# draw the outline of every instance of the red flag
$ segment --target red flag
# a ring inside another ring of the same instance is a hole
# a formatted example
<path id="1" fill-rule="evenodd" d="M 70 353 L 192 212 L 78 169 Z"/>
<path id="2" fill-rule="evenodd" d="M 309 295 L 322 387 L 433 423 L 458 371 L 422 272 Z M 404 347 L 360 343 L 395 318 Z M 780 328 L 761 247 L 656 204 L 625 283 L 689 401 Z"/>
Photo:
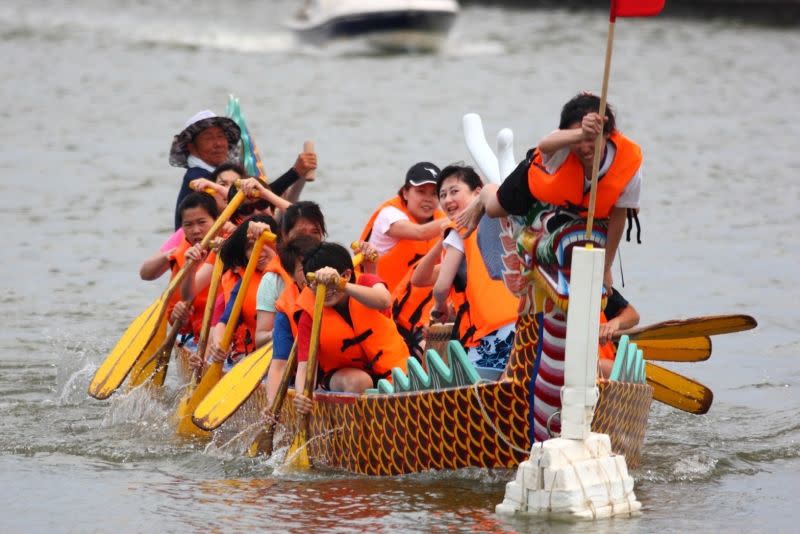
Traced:
<path id="1" fill-rule="evenodd" d="M 611 0 L 610 21 L 614 22 L 617 17 L 643 17 L 654 16 L 660 13 L 664 6 L 665 0 Z"/>

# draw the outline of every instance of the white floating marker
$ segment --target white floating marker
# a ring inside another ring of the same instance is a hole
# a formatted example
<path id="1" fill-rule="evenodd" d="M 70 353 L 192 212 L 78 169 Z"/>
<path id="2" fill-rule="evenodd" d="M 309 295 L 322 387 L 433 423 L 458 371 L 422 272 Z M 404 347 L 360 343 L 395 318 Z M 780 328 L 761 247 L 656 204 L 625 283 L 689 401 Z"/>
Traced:
<path id="1" fill-rule="evenodd" d="M 529 459 L 519 466 L 515 480 L 507 484 L 504 501 L 496 506 L 497 514 L 513 514 L 518 513 L 576 519 L 595 519 L 614 516 L 638 514 L 641 507 L 633 492 L 634 480 L 629 476 L 624 456 L 612 453 L 609 435 L 591 432 L 591 424 L 598 395 L 596 380 L 600 305 L 604 265 L 604 253 L 602 249 L 576 248 L 572 252 L 569 311 L 567 317 L 565 384 L 561 392 L 561 437 L 534 444 Z"/>

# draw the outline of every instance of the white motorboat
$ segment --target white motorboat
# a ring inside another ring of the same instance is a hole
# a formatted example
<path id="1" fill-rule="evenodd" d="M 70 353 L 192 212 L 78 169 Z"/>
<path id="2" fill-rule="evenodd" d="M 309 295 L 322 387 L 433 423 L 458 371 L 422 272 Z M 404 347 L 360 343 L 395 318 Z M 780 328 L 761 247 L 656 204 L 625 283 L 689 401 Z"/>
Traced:
<path id="1" fill-rule="evenodd" d="M 309 0 L 287 24 L 303 42 L 321 45 L 333 40 L 363 38 L 373 46 L 387 50 L 411 51 L 420 50 L 435 50 L 442 44 L 455 20 L 459 7 L 457 0 Z"/>

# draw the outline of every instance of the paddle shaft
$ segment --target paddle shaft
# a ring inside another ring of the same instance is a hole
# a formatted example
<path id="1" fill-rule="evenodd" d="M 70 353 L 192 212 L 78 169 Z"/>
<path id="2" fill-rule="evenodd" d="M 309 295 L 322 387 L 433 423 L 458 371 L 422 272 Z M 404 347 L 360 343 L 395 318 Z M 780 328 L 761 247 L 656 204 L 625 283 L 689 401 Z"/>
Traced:
<path id="1" fill-rule="evenodd" d="M 213 312 L 224 265 L 218 252 L 213 268 L 211 280 L 206 302 L 196 353 L 202 363 L 204 361 L 205 355 Z M 202 365 L 193 371 L 192 383 L 196 385 L 202 374 Z"/>
<path id="2" fill-rule="evenodd" d="M 613 338 L 617 339 L 623 335 L 627 335 L 633 340 L 642 339 L 675 339 L 732 333 L 751 329 L 757 326 L 756 320 L 748 315 L 719 315 L 667 321 L 619 332 Z"/>
<path id="3" fill-rule="evenodd" d="M 311 398 L 315 384 L 317 369 L 319 342 L 319 338 L 321 326 L 321 319 L 323 310 L 326 291 L 326 285 L 318 282 L 315 292 L 315 302 L 313 311 L 311 335 L 303 393 L 305 397 Z M 307 435 L 310 418 L 310 414 L 305 414 L 301 423 L 302 429 Z"/>
<path id="4" fill-rule="evenodd" d="M 590 196 L 586 229 L 586 239 L 590 240 L 592 236 L 592 231 L 596 204 L 597 190 L 597 185 L 602 147 L 604 128 L 601 127 L 601 132 L 596 136 L 594 155 L 592 166 Z M 607 100 L 608 85 L 613 45 L 615 23 L 612 19 L 609 24 L 601 96 L 599 108 L 598 112 L 602 120 L 601 125 L 605 122 L 605 115 Z"/>
<path id="5" fill-rule="evenodd" d="M 273 449 L 274 434 L 276 423 L 276 419 L 282 408 L 291 379 L 296 374 L 297 352 L 297 343 L 295 342 L 290 353 L 274 398 L 269 409 L 272 416 L 266 423 L 264 427 L 255 438 L 250 448 L 251 457 L 261 453 L 269 457 L 272 453 Z"/>
<path id="6" fill-rule="evenodd" d="M 253 248 L 235 300 L 222 338 L 220 342 L 220 346 L 224 352 L 228 350 L 237 326 L 242 306 L 244 302 L 250 281 L 256 269 L 261 251 L 268 241 L 275 241 L 276 236 L 270 232 L 264 231 L 256 241 Z"/>

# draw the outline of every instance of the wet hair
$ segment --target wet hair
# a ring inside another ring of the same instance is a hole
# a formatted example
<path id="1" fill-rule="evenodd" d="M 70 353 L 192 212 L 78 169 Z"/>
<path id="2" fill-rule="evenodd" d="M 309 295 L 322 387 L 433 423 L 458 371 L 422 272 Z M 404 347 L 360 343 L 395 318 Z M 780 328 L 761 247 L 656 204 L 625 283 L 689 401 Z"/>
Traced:
<path id="1" fill-rule="evenodd" d="M 225 241 L 220 250 L 220 256 L 226 268 L 239 267 L 246 267 L 249 258 L 246 253 L 248 242 L 247 233 L 250 221 L 267 223 L 272 230 L 278 226 L 272 217 L 265 215 L 255 215 L 243 221 Z"/>
<path id="2" fill-rule="evenodd" d="M 460 181 L 466 184 L 471 191 L 483 186 L 483 182 L 473 167 L 470 166 L 454 164 L 455 165 L 449 165 L 442 170 L 437 177 L 436 188 L 437 196 L 439 195 L 443 182 L 448 178 L 454 176 Z"/>
<path id="3" fill-rule="evenodd" d="M 247 178 L 247 173 L 244 167 L 240 163 L 234 162 L 226 162 L 216 167 L 212 173 L 209 179 L 214 182 L 217 182 L 218 178 L 223 172 L 228 171 L 233 171 L 237 173 L 242 178 Z"/>
<path id="4" fill-rule="evenodd" d="M 285 236 L 290 232 L 301 219 L 306 219 L 319 225 L 322 231 L 323 236 L 327 236 L 327 234 L 324 217 L 318 204 L 312 201 L 298 201 L 287 208 L 283 214 L 281 221 L 281 234 Z"/>
<path id="5" fill-rule="evenodd" d="M 191 192 L 183 198 L 178 208 L 178 221 L 181 226 L 183 222 L 183 214 L 185 210 L 199 207 L 206 211 L 211 218 L 216 220 L 219 214 L 218 208 L 215 199 L 205 192 Z"/>
<path id="6" fill-rule="evenodd" d="M 308 252 L 304 258 L 303 263 L 303 269 L 305 274 L 315 272 L 324 267 L 331 267 L 337 270 L 341 274 L 349 268 L 351 272 L 350 282 L 354 282 L 355 277 L 352 259 L 348 250 L 340 244 L 331 242 L 321 242 L 313 249 Z"/>
<path id="7" fill-rule="evenodd" d="M 307 235 L 300 235 L 281 245 L 278 249 L 278 254 L 281 264 L 285 271 L 291 275 L 294 271 L 298 260 L 302 261 L 311 251 L 317 248 L 320 243 L 319 239 L 315 237 Z"/>
<path id="8" fill-rule="evenodd" d="M 563 130 L 568 128 L 575 123 L 580 123 L 585 115 L 592 112 L 599 113 L 600 103 L 600 97 L 592 94 L 580 93 L 567 102 L 562 109 L 560 118 L 559 129 Z M 605 112 L 606 120 L 604 124 L 603 131 L 606 136 L 616 129 L 615 117 L 611 106 L 607 104 Z"/>

